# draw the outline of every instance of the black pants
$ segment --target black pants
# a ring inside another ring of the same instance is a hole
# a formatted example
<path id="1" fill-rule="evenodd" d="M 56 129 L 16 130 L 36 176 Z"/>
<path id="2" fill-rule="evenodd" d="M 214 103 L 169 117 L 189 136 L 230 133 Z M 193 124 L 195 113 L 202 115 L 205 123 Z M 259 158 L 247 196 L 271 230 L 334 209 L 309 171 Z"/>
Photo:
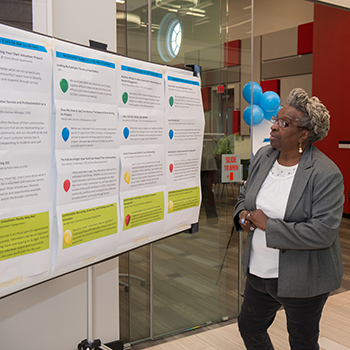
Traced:
<path id="1" fill-rule="evenodd" d="M 241 312 L 238 318 L 238 324 L 241 335 L 248 350 L 269 350 L 274 349 L 269 336 L 267 330 L 274 320 L 276 313 L 281 306 L 285 309 L 290 346 L 292 350 L 318 350 L 319 324 L 323 308 L 328 297 L 329 293 L 310 298 L 281 298 L 277 296 L 277 285 L 278 279 L 263 279 L 248 273 L 245 289 L 243 302 Z"/>

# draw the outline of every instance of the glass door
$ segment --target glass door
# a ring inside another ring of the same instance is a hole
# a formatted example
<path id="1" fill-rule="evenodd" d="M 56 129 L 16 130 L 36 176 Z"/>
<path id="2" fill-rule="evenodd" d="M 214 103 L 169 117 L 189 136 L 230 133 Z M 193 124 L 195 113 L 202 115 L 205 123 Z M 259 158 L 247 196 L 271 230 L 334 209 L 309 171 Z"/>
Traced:
<path id="1" fill-rule="evenodd" d="M 121 286 L 121 334 L 124 342 L 136 342 L 149 338 L 156 338 L 209 324 L 237 316 L 239 308 L 238 277 L 238 234 L 232 231 L 232 213 L 239 191 L 239 184 L 226 182 L 221 178 L 222 154 L 240 152 L 247 147 L 246 153 L 250 155 L 250 137 L 241 133 L 239 112 L 241 107 L 240 90 L 243 75 L 250 70 L 250 48 L 251 2 L 246 0 L 156 0 L 151 2 L 151 56 L 154 63 L 184 68 L 189 65 L 199 65 L 201 69 L 202 91 L 205 119 L 205 129 L 201 170 L 202 203 L 200 211 L 199 229 L 196 233 L 183 232 L 154 243 L 150 246 L 137 249 L 121 257 L 120 271 L 128 288 Z M 130 1 L 118 6 L 126 13 L 119 24 L 121 38 L 118 45 L 118 53 L 147 61 L 147 51 L 148 7 L 146 1 L 134 2 Z M 140 18 L 139 26 L 129 23 L 135 17 Z"/>

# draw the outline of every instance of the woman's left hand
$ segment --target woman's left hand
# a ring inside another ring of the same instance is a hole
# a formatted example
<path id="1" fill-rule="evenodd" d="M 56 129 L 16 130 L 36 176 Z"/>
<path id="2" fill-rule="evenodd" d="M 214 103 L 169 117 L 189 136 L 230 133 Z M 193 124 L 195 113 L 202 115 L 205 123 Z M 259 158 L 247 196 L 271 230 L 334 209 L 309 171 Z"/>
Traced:
<path id="1" fill-rule="evenodd" d="M 251 210 L 247 216 L 247 219 L 251 221 L 255 226 L 264 231 L 265 231 L 268 218 L 265 214 L 261 209 L 257 209 L 259 210 L 252 211 Z"/>

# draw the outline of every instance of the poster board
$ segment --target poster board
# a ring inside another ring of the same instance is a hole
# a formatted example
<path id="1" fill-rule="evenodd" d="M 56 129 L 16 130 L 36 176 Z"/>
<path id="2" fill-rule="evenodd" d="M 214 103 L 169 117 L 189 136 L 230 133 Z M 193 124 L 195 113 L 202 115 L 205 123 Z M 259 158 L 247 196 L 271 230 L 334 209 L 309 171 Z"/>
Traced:
<path id="1" fill-rule="evenodd" d="M 118 255 L 140 246 L 185 230 L 198 221 L 201 200 L 200 181 L 200 169 L 204 124 L 200 76 L 195 76 L 191 71 L 144 62 L 93 49 L 4 25 L 0 25 L 0 257 L 0 298 L 31 286 Z"/>

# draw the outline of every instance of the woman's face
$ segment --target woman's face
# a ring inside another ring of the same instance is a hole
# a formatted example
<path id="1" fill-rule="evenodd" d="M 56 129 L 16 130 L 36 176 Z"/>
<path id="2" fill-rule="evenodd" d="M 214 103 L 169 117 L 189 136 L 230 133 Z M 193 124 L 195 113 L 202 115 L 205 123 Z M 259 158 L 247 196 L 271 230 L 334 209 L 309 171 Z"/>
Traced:
<path id="1" fill-rule="evenodd" d="M 299 142 L 304 140 L 300 140 L 301 134 L 303 129 L 299 127 L 299 121 L 302 115 L 302 113 L 293 107 L 286 105 L 278 111 L 277 115 L 277 121 L 271 126 L 270 138 L 270 142 L 271 146 L 275 148 L 281 152 L 285 152 L 298 151 L 299 146 Z M 281 120 L 285 123 L 280 123 L 278 120 Z"/>

